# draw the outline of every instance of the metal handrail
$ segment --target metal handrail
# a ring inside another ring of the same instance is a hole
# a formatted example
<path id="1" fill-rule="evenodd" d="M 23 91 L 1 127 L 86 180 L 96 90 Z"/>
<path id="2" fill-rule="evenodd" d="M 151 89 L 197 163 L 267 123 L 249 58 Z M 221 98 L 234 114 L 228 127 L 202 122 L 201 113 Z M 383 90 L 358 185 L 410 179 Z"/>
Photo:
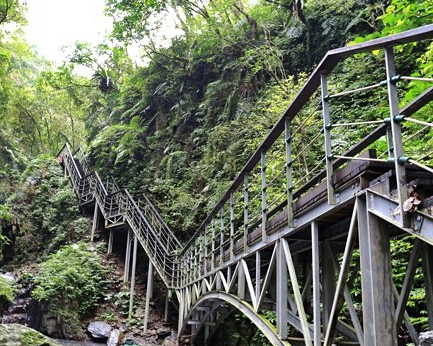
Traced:
<path id="1" fill-rule="evenodd" d="M 323 72 L 329 73 L 342 59 L 359 53 L 368 52 L 384 48 L 431 38 L 433 35 L 433 24 L 431 24 L 394 35 L 362 43 L 347 47 L 340 48 L 329 51 L 326 54 L 297 95 L 270 131 L 268 135 L 250 158 L 239 174 L 217 204 L 213 208 L 201 225 L 185 246 L 182 253 L 184 253 L 187 248 L 192 245 L 195 239 L 204 229 L 204 228 L 218 212 L 222 205 L 229 201 L 231 192 L 236 190 L 243 182 L 245 174 L 251 171 L 260 161 L 262 152 L 266 152 L 283 132 L 285 128 L 285 124 L 287 119 L 291 121 L 308 101 L 320 85 L 320 79 Z"/>
<path id="2" fill-rule="evenodd" d="M 172 278 L 177 279 L 175 286 L 182 287 L 196 281 L 203 275 L 200 268 L 189 270 L 195 255 L 203 248 L 202 239 L 207 253 L 203 271 L 209 275 L 208 266 L 213 270 L 227 264 L 225 260 L 213 255 L 218 253 L 215 247 L 230 251 L 230 256 L 239 250 L 238 243 L 234 244 L 233 237 L 243 238 L 246 245 L 252 230 L 251 224 L 244 225 L 241 220 L 243 215 L 236 215 L 236 211 L 243 202 L 243 186 L 246 176 L 256 169 L 265 169 L 265 155 L 286 129 L 287 123 L 291 124 L 293 120 L 314 96 L 321 83 L 321 76 L 330 72 L 343 59 L 356 54 L 390 47 L 433 37 L 433 24 L 413 30 L 348 47 L 336 49 L 328 52 L 314 71 L 306 83 L 261 144 L 211 211 L 193 236 L 177 254 L 180 244 L 151 203 L 145 196 L 145 210 L 136 203 L 127 190 L 122 190 L 114 184 L 115 194 L 108 193 L 98 174 L 82 177 L 68 145 L 65 146 L 67 153 L 70 157 L 65 160 L 76 193 L 80 196 L 79 186 L 89 180 L 89 189 L 93 190 L 95 199 L 100 206 L 115 196 L 121 203 L 125 203 L 125 217 L 164 281 L 169 286 L 173 286 Z M 381 124 L 360 142 L 351 147 L 348 151 L 335 160 L 329 161 L 333 157 L 326 157 L 327 166 L 335 169 L 345 163 L 344 157 L 354 157 L 385 133 L 388 124 Z M 225 225 L 230 231 L 231 239 L 221 242 L 216 238 L 207 241 L 206 230 L 218 216 L 222 208 L 230 204 L 230 221 Z M 263 227 L 262 236 L 266 236 L 266 219 L 286 206 L 288 202 L 277 203 L 279 198 L 273 202 L 266 200 L 266 184 L 262 189 L 265 202 L 255 224 Z M 299 197 L 326 177 L 326 170 L 318 174 L 297 190 L 292 193 L 288 186 L 287 190 L 292 199 Z M 430 98 L 433 93 L 431 88 L 413 102 L 401 110 L 401 114 L 409 115 L 424 105 L 426 99 Z M 83 170 L 88 172 L 90 165 L 83 159 L 84 165 Z M 266 173 L 262 174 L 262 182 L 266 183 Z M 272 210 L 267 210 L 274 204 L 278 204 Z M 236 194 L 241 194 L 240 198 L 232 198 Z M 246 225 L 245 232 L 241 231 Z M 233 200 L 239 200 L 238 204 Z M 104 208 L 100 208 L 104 214 Z"/>

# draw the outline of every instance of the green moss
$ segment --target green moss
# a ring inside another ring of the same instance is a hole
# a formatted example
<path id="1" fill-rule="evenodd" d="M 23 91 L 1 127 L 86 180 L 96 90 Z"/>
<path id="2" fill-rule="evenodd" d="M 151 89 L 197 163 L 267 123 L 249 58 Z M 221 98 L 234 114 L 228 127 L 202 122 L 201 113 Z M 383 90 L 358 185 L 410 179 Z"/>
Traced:
<path id="1" fill-rule="evenodd" d="M 13 283 L 1 276 L 0 277 L 0 305 L 11 302 L 14 299 L 15 295 L 15 289 Z"/>
<path id="2" fill-rule="evenodd" d="M 59 344 L 53 341 L 49 338 L 30 328 L 21 325 L 15 324 L 8 324 L 6 325 L 0 325 L 0 345 L 5 346 L 59 346 Z"/>

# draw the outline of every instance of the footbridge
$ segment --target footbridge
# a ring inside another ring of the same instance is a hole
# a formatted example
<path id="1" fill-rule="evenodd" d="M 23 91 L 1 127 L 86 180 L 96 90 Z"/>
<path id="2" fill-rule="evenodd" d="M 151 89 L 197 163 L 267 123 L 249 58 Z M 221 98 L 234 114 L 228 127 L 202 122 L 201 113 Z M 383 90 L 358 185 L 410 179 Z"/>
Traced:
<path id="1" fill-rule="evenodd" d="M 408 340 L 417 345 L 419 328 L 411 317 L 408 302 L 412 289 L 422 290 L 423 306 L 429 329 L 433 329 L 433 179 L 432 80 L 411 69 L 408 57 L 411 45 L 427 48 L 433 37 L 433 24 L 420 28 L 348 47 L 329 51 L 228 189 L 211 211 L 193 237 L 185 244 L 180 244 L 146 196 L 135 197 L 112 179 L 105 181 L 92 169 L 81 150 L 73 151 L 66 145 L 59 156 L 81 206 L 95 206 L 92 239 L 99 218 L 103 217 L 105 229 L 110 231 L 109 249 L 113 244 L 113 234 L 120 225 L 128 225 L 128 234 L 125 281 L 129 280 L 130 256 L 141 246 L 149 258 L 149 281 L 144 325 L 146 329 L 150 295 L 152 269 L 156 271 L 177 304 L 179 338 L 187 336 L 193 344 L 207 345 L 220 324 L 235 310 L 255 324 L 273 345 L 344 345 L 377 346 L 402 344 L 400 334 L 405 330 Z M 368 70 L 383 77 L 374 84 L 363 84 L 363 76 L 352 76 L 352 80 L 341 80 L 341 72 L 348 61 L 354 66 L 360 62 L 359 55 L 371 55 L 372 67 Z M 393 280 L 393 261 L 390 249 L 394 240 L 403 237 L 411 244 L 406 272 L 397 285 Z M 347 119 L 342 115 L 354 101 L 365 106 L 358 119 Z M 418 92 L 408 101 L 401 99 L 401 90 L 416 84 Z M 136 256 L 132 257 L 131 291 L 134 290 Z M 413 151 L 415 141 L 424 141 L 425 152 Z M 414 287 L 415 275 L 422 275 L 424 287 Z M 361 289 L 354 293 L 355 286 Z"/>

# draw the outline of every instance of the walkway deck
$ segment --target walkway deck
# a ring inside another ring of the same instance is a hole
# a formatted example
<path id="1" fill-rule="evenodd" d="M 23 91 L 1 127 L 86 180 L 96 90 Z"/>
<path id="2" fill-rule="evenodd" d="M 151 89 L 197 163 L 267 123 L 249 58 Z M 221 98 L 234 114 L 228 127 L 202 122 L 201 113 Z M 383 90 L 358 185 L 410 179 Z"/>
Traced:
<path id="1" fill-rule="evenodd" d="M 93 170 L 80 150 L 74 152 L 66 145 L 62 152 L 63 163 L 81 205 L 95 205 L 92 238 L 99 218 L 103 217 L 106 228 L 110 230 L 110 248 L 114 229 L 121 224 L 129 227 L 126 266 L 128 273 L 131 250 L 135 254 L 139 242 L 149 258 L 149 288 L 154 267 L 169 291 L 176 294 L 179 311 L 179 337 L 188 335 L 194 344 L 207 344 L 220 324 L 235 308 L 251 320 L 274 345 L 397 345 L 397 332 L 402 326 L 417 345 L 417 331 L 405 309 L 417 269 L 423 271 L 425 300 L 429 328 L 433 330 L 433 219 L 431 212 L 433 201 L 433 170 L 428 164 L 432 156 L 428 152 L 416 159 L 408 159 L 409 141 L 417 135 L 431 135 L 432 123 L 422 117 L 422 110 L 433 98 L 432 87 L 400 109 L 397 91 L 399 82 L 416 79 L 398 75 L 394 61 L 394 46 L 433 38 L 433 24 L 396 35 L 328 52 L 297 96 L 188 243 L 182 246 L 146 197 L 135 200 L 128 191 L 119 187 L 113 179 L 105 184 Z M 358 89 L 328 94 L 328 79 L 333 80 L 332 70 L 344 59 L 373 50 L 383 51 L 385 70 L 384 83 L 368 86 L 368 90 L 386 86 L 390 115 L 384 120 L 373 119 L 348 123 L 332 123 L 332 110 L 338 103 L 338 98 L 357 94 Z M 413 245 L 402 287 L 398 287 L 393 283 L 390 247 L 391 239 L 408 235 Z M 349 143 L 343 153 L 339 154 L 341 127 L 371 126 L 369 134 L 359 142 Z M 350 292 L 355 281 L 361 282 L 362 306 L 356 307 Z M 264 310 L 275 312 L 276 321 L 273 325 L 261 315 Z M 316 158 L 317 166 L 311 167 L 304 163 L 306 155 Z M 134 285 L 136 256 L 132 264 L 131 291 Z M 376 154 L 372 147 L 383 148 L 386 141 L 385 150 Z M 419 128 L 405 127 L 406 123 L 415 123 Z M 433 150 L 433 143 L 426 142 L 426 147 Z"/>

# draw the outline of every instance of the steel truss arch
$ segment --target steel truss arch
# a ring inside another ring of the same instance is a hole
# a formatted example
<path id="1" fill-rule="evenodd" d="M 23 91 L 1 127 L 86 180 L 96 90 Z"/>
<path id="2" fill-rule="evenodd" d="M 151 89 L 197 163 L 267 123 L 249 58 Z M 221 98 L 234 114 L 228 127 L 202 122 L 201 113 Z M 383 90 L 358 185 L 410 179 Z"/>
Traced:
<path id="1" fill-rule="evenodd" d="M 179 334 L 179 338 L 183 335 L 186 327 L 193 316 L 194 312 L 196 312 L 198 308 L 204 305 L 207 301 L 217 300 L 219 303 L 203 315 L 199 322 L 197 332 L 204 326 L 206 318 L 220 307 L 224 303 L 228 303 L 239 311 L 253 323 L 274 346 L 291 346 L 291 344 L 287 341 L 282 340 L 278 337 L 276 329 L 271 323 L 254 311 L 254 307 L 245 301 L 240 299 L 234 295 L 224 292 L 210 292 L 210 293 L 203 294 L 189 311 L 187 316 L 184 320 Z"/>

